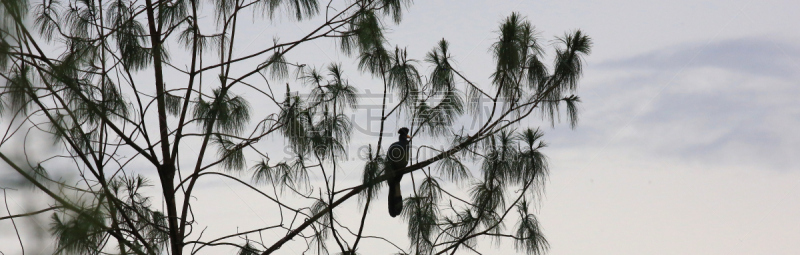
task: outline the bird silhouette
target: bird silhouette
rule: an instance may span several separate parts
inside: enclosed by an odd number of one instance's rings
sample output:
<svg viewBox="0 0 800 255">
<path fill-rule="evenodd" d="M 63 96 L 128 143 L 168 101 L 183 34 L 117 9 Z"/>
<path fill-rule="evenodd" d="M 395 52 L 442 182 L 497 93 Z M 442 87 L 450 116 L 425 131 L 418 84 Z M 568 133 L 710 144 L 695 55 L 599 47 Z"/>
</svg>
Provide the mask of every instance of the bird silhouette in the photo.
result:
<svg viewBox="0 0 800 255">
<path fill-rule="evenodd" d="M 389 188 L 388 199 L 388 207 L 390 216 L 395 217 L 401 213 L 403 206 L 403 200 L 400 188 L 400 182 L 402 178 L 402 174 L 396 172 L 408 165 L 408 139 L 411 138 L 408 134 L 410 129 L 403 127 L 398 130 L 399 136 L 399 141 L 390 145 L 387 151 L 387 163 L 386 165 L 387 173 L 393 175 L 389 180 L 387 180 Z"/>
</svg>

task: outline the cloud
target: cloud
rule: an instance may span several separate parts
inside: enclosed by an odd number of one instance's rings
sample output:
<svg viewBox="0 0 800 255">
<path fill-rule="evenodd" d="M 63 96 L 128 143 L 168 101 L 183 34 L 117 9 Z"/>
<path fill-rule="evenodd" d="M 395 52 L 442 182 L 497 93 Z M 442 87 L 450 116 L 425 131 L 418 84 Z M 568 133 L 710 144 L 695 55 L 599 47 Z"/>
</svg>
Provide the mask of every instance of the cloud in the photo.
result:
<svg viewBox="0 0 800 255">
<path fill-rule="evenodd" d="M 670 70 L 701 67 L 715 67 L 743 73 L 748 73 L 763 76 L 797 77 L 797 71 L 800 66 L 800 47 L 785 42 L 761 38 L 742 38 L 702 44 L 685 44 L 658 50 L 645 54 L 602 64 L 598 67 L 613 68 L 640 68 L 662 70 Z"/>
<path fill-rule="evenodd" d="M 800 59 L 800 49 L 782 42 L 759 39 L 739 39 L 710 43 L 706 45 L 679 45 L 624 59 L 599 64 L 587 70 L 587 78 L 580 94 L 584 101 L 581 125 L 575 131 L 553 130 L 550 137 L 554 145 L 564 144 L 565 149 L 587 146 L 598 149 L 602 148 L 627 153 L 602 156 L 619 158 L 640 156 L 677 161 L 689 161 L 703 165 L 732 166 L 779 170 L 798 170 L 798 161 L 792 155 L 800 154 L 800 135 L 795 131 L 800 124 L 800 112 L 796 100 L 800 95 L 797 79 L 800 66 L 793 64 L 794 58 Z"/>
</svg>

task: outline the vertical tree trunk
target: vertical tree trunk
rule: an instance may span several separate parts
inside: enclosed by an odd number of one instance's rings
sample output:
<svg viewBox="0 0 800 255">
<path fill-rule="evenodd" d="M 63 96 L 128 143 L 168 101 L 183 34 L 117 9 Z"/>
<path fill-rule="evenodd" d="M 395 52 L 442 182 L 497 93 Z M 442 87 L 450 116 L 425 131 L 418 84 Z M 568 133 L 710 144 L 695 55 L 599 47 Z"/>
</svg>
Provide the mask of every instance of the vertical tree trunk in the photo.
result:
<svg viewBox="0 0 800 255">
<path fill-rule="evenodd" d="M 154 69 L 157 107 L 159 124 L 160 140 L 162 155 L 161 165 L 157 167 L 159 174 L 168 216 L 169 233 L 171 249 L 173 255 L 182 255 L 182 237 L 180 234 L 174 192 L 174 182 L 175 168 L 173 160 L 170 158 L 169 139 L 169 131 L 167 125 L 167 117 L 165 105 L 165 92 L 163 78 L 162 59 L 160 33 L 156 27 L 156 20 L 152 0 L 146 0 L 146 9 L 152 50 Z"/>
</svg>

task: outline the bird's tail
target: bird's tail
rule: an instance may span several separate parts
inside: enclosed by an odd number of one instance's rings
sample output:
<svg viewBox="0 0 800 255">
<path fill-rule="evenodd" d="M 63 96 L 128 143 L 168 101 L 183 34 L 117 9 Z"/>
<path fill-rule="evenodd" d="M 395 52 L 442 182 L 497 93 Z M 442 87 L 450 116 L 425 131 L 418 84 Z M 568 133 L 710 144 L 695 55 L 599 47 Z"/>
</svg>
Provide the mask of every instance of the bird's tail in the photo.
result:
<svg viewBox="0 0 800 255">
<path fill-rule="evenodd" d="M 390 180 L 389 179 L 388 206 L 389 213 L 391 217 L 395 217 L 402 212 L 403 205 L 403 201 L 402 194 L 400 188 L 400 178 L 394 178 Z"/>
</svg>

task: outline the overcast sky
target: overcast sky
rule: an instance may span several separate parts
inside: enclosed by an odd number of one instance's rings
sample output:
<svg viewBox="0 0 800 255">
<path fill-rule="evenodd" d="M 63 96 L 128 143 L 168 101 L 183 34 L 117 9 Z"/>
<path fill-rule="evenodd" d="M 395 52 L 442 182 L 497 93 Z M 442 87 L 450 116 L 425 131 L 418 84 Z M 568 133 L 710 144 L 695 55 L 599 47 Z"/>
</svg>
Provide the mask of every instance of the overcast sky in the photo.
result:
<svg viewBox="0 0 800 255">
<path fill-rule="evenodd" d="M 587 33 L 594 41 L 593 53 L 586 58 L 585 73 L 578 92 L 582 99 L 580 124 L 574 130 L 562 124 L 544 126 L 551 165 L 550 179 L 537 213 L 551 248 L 549 254 L 800 254 L 800 135 L 797 131 L 800 124 L 800 77 L 800 1 L 451 1 L 414 1 L 400 25 L 390 25 L 389 42 L 409 49 L 409 57 L 420 59 L 442 38 L 448 39 L 457 67 L 479 84 L 488 84 L 493 62 L 488 51 L 500 21 L 514 11 L 526 16 L 547 41 L 577 28 Z M 199 223 L 225 226 L 209 226 L 209 233 L 249 229 L 271 223 L 271 219 L 260 212 L 275 210 L 275 206 L 249 202 L 259 197 L 220 180 L 217 185 L 198 185 L 198 205 L 205 209 L 198 213 Z M 318 67 L 332 61 L 352 66 L 354 61 L 333 50 L 334 43 L 322 41 L 291 57 L 297 62 L 316 61 Z M 368 220 L 367 233 L 405 238 L 405 223 L 382 213 L 384 201 Z M 278 32 L 259 24 L 248 24 L 241 29 L 252 37 L 240 50 L 245 53 L 251 44 L 269 41 L 277 32 L 283 40 L 303 32 L 305 26 L 282 26 Z M 8 224 L 0 224 L 2 251 L 14 244 Z M 509 241 L 500 246 L 485 246 L 478 251 L 496 255 L 499 250 L 512 250 Z M 361 246 L 361 254 L 384 254 L 386 246 Z M 354 70 L 350 70 L 355 83 L 369 83 Z M 221 216 L 234 216 L 223 224 Z M 288 245 L 283 254 L 294 254 Z M 215 251 L 230 252 L 226 247 Z M 215 206 L 222 201 L 226 207 Z"/>
</svg>

